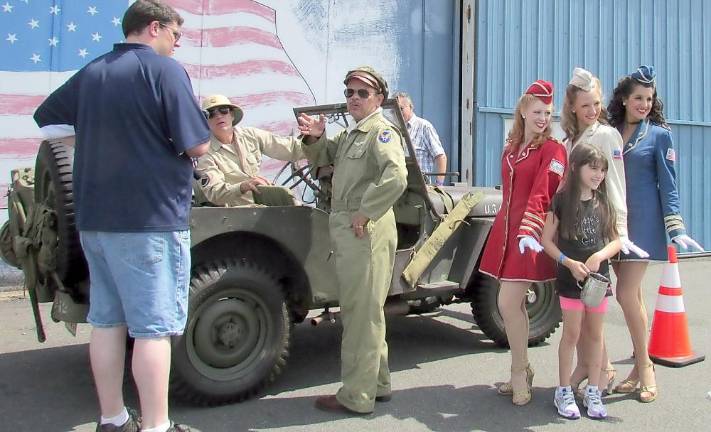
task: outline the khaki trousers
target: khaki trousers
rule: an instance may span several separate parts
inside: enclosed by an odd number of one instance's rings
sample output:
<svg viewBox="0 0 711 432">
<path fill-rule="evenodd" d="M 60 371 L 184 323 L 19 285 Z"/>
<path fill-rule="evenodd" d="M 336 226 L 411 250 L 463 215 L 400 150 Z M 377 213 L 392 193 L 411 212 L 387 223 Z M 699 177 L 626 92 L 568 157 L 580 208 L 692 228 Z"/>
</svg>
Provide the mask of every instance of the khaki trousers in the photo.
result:
<svg viewBox="0 0 711 432">
<path fill-rule="evenodd" d="M 386 327 L 383 309 L 391 281 L 397 238 L 394 215 L 391 209 L 376 222 L 370 221 L 367 226 L 367 235 L 361 239 L 356 237 L 351 226 L 351 213 L 343 211 L 331 213 L 329 221 L 330 234 L 335 247 L 335 262 L 339 287 L 339 300 L 343 329 L 341 353 L 341 369 L 342 385 L 336 396 L 339 402 L 353 411 L 368 413 L 374 411 L 375 396 L 389 395 L 391 391 L 387 344 L 385 340 Z"/>
</svg>

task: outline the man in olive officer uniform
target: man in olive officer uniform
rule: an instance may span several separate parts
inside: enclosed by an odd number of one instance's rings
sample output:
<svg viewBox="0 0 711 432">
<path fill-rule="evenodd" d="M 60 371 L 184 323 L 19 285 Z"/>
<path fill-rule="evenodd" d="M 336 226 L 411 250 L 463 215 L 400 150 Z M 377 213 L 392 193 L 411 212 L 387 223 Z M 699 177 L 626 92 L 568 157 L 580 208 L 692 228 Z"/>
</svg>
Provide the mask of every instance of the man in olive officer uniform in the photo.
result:
<svg viewBox="0 0 711 432">
<path fill-rule="evenodd" d="M 376 71 L 366 66 L 348 72 L 344 81 L 348 111 L 357 123 L 352 130 L 344 130 L 330 140 L 325 135 L 325 118 L 321 115 L 318 120 L 305 115 L 299 118 L 300 128 L 305 143 L 304 152 L 309 160 L 317 166 L 335 165 L 332 183 L 332 209 L 329 222 L 330 233 L 335 249 L 335 262 L 339 286 L 339 299 L 343 328 L 341 356 L 343 385 L 335 396 L 321 396 L 315 401 L 318 409 L 362 414 L 373 412 L 375 401 L 389 400 L 391 395 L 383 308 L 390 285 L 397 239 L 393 205 L 407 187 L 407 175 L 401 137 L 397 129 L 383 116 L 381 105 L 388 95 L 387 83 Z"/>
<path fill-rule="evenodd" d="M 209 152 L 199 159 L 197 171 L 201 178 L 202 191 L 209 202 L 219 206 L 236 206 L 254 204 L 254 193 L 259 193 L 257 186 L 271 184 L 270 181 L 259 175 L 263 155 L 279 160 L 288 161 L 296 161 L 304 158 L 301 142 L 297 138 L 276 136 L 270 132 L 252 127 L 236 127 L 243 116 L 243 110 L 223 95 L 212 95 L 203 99 L 202 108 L 207 114 L 211 134 Z"/>
</svg>

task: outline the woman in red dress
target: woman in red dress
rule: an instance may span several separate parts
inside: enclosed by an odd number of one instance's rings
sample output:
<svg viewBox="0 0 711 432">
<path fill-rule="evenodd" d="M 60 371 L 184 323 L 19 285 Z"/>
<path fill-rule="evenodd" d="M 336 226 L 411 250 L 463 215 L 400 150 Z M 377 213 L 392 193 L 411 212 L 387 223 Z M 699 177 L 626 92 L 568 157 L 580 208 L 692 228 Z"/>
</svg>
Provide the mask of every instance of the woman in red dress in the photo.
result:
<svg viewBox="0 0 711 432">
<path fill-rule="evenodd" d="M 545 254 L 539 254 L 542 230 L 550 202 L 560 183 L 567 165 L 566 149 L 562 144 L 551 137 L 551 124 L 553 86 L 549 82 L 538 80 L 529 86 L 519 100 L 514 113 L 514 124 L 507 138 L 502 158 L 503 203 L 492 227 L 480 266 L 480 271 L 500 281 L 498 305 L 504 323 L 512 357 L 510 381 L 499 386 L 498 393 L 512 396 L 512 402 L 516 405 L 524 405 L 531 401 L 531 388 L 534 373 L 528 361 L 527 352 L 529 325 L 525 302 L 526 294 L 531 284 L 555 279 L 555 262 Z"/>
</svg>

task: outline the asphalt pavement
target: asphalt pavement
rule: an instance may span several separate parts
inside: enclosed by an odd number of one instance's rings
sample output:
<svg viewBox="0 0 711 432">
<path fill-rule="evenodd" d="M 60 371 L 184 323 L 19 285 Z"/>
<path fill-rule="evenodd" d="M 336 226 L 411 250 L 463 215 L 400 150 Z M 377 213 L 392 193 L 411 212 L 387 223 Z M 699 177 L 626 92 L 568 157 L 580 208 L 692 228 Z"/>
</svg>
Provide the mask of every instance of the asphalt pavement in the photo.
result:
<svg viewBox="0 0 711 432">
<path fill-rule="evenodd" d="M 389 317 L 388 336 L 394 393 L 391 402 L 377 404 L 375 413 L 360 418 L 321 413 L 312 406 L 316 395 L 335 393 L 339 385 L 339 355 L 340 325 L 326 323 L 314 328 L 306 323 L 294 327 L 293 344 L 287 369 L 262 396 L 242 403 L 210 408 L 189 406 L 178 401 L 172 402 L 171 415 L 174 420 L 188 424 L 201 431 L 339 431 L 556 431 L 560 430 L 607 431 L 711 431 L 711 359 L 685 368 L 656 367 L 660 398 L 652 404 L 642 404 L 632 395 L 614 395 L 606 398 L 610 418 L 600 422 L 586 418 L 572 422 L 558 417 L 552 403 L 554 389 L 557 384 L 557 346 L 560 330 L 542 346 L 530 349 L 529 356 L 535 371 L 533 402 L 524 407 L 514 407 L 508 398 L 496 394 L 494 384 L 507 378 L 510 355 L 486 339 L 473 322 L 468 304 L 449 305 L 425 316 Z M 88 326 L 80 325 L 77 337 L 72 337 L 61 324 L 50 322 L 48 304 L 43 309 L 48 339 L 44 344 L 37 343 L 29 302 L 19 291 L 0 293 L 0 431 L 94 431 L 97 414 L 97 405 L 88 364 Z M 691 339 L 694 350 L 711 356 L 711 258 L 683 261 L 680 266 Z M 631 345 L 619 306 L 611 302 L 612 307 L 606 318 L 607 343 L 618 372 L 617 381 L 623 379 L 631 368 Z M 644 295 L 652 318 L 662 265 L 654 265 L 646 272 Z M 127 376 L 126 391 L 128 404 L 136 406 L 135 389 Z"/>
</svg>

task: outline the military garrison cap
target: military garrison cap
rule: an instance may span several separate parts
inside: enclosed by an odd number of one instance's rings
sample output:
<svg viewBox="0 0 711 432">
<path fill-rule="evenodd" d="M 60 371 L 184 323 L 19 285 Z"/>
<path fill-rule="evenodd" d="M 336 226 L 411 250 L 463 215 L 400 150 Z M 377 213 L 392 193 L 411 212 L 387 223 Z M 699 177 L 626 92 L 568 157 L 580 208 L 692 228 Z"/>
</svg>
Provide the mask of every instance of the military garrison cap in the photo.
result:
<svg viewBox="0 0 711 432">
<path fill-rule="evenodd" d="M 582 68 L 577 67 L 573 70 L 573 74 L 568 84 L 576 87 L 584 91 L 588 92 L 595 88 L 596 84 L 594 77 L 590 72 Z"/>
<path fill-rule="evenodd" d="M 348 72 L 344 80 L 344 84 L 347 84 L 350 79 L 355 78 L 376 89 L 384 96 L 384 100 L 388 98 L 388 86 L 386 80 L 370 66 L 360 66 Z"/>
<path fill-rule="evenodd" d="M 643 65 L 639 67 L 630 76 L 634 79 L 641 83 L 646 84 L 654 84 L 656 75 L 655 71 L 653 66 L 649 65 Z"/>
<path fill-rule="evenodd" d="M 536 97 L 546 104 L 551 104 L 553 97 L 553 86 L 550 82 L 543 80 L 539 79 L 532 83 L 529 87 L 525 92 L 525 94 L 529 94 Z"/>
</svg>

